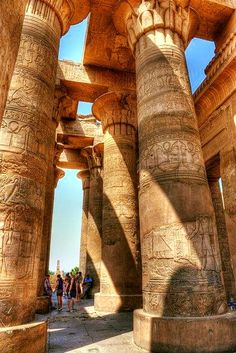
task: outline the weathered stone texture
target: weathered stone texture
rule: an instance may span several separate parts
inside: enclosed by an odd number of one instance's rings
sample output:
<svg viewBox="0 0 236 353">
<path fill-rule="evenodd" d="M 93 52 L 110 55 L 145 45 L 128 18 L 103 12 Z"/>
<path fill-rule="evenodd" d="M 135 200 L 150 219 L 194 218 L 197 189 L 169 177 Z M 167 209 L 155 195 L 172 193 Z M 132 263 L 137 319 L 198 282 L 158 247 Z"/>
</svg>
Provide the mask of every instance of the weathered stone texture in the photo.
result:
<svg viewBox="0 0 236 353">
<path fill-rule="evenodd" d="M 95 298 L 95 306 L 97 310 L 104 311 L 115 311 L 140 307 L 141 303 L 140 287 L 141 283 L 138 220 L 137 189 L 136 158 L 136 128 L 137 124 L 136 117 L 136 103 L 131 95 L 112 92 L 102 96 L 95 101 L 93 108 L 93 113 L 98 119 L 102 121 L 104 133 L 104 168 L 103 191 L 103 221 L 101 277 L 100 292 Z"/>
<path fill-rule="evenodd" d="M 83 197 L 82 217 L 81 230 L 80 254 L 80 263 L 79 267 L 81 272 L 82 272 L 83 276 L 86 275 L 87 271 L 87 246 L 88 224 L 88 220 L 89 204 L 90 182 L 90 174 L 89 170 L 83 170 L 77 174 L 78 178 L 82 179 Z"/>
<path fill-rule="evenodd" d="M 171 9 L 167 3 L 155 1 L 156 9 L 150 4 L 149 8 L 142 5 L 137 10 L 137 18 L 130 17 L 127 23 L 130 45 L 135 49 L 137 81 L 139 139 L 140 187 L 139 201 L 140 211 L 140 225 L 142 249 L 144 311 L 163 316 L 202 316 L 216 314 L 225 310 L 225 300 L 223 287 L 221 281 L 221 272 L 217 242 L 217 234 L 212 203 L 208 187 L 195 114 L 183 50 L 192 34 L 188 32 L 187 23 L 195 20 L 188 11 L 174 5 Z M 174 17 L 174 27 L 167 21 L 167 13 Z M 163 20 L 165 31 L 156 22 L 159 15 Z M 151 25 L 157 27 L 155 34 L 151 31 Z M 190 29 L 195 27 L 190 25 Z"/>
<path fill-rule="evenodd" d="M 101 255 L 102 229 L 102 214 L 103 208 L 102 204 L 103 200 L 103 190 L 102 167 L 102 154 L 103 144 L 99 144 L 97 145 L 88 147 L 82 150 L 83 155 L 87 158 L 90 174 L 90 180 L 89 203 L 88 212 L 87 231 L 86 254 L 86 272 L 90 274 L 93 279 L 92 295 L 99 292 L 100 288 L 100 277 Z"/>
<path fill-rule="evenodd" d="M 217 229 L 219 246 L 221 259 L 223 279 L 226 292 L 227 299 L 229 300 L 231 296 L 235 297 L 236 292 L 234 274 L 233 276 L 231 257 L 229 246 L 229 243 L 225 218 L 222 196 L 220 189 L 219 182 L 219 178 L 215 178 L 210 176 L 208 180 L 209 180 L 209 184 L 212 197 L 213 204 L 215 211 Z"/>
<path fill-rule="evenodd" d="M 38 297 L 37 302 L 37 307 L 41 307 L 39 303 L 40 299 L 44 302 L 45 298 L 41 297 L 44 295 L 44 287 L 43 287 L 45 275 L 48 274 L 49 268 L 50 250 L 52 221 L 53 213 L 54 197 L 55 189 L 59 180 L 65 175 L 65 172 L 56 166 L 58 162 L 61 153 L 62 153 L 64 146 L 60 144 L 55 143 L 54 152 L 54 156 L 53 163 L 48 165 L 46 181 L 45 203 L 43 225 L 41 245 L 39 263 L 39 267 L 37 279 L 37 293 Z M 37 310 L 38 314 L 40 312 Z"/>
<path fill-rule="evenodd" d="M 73 9 L 68 2 L 55 2 L 55 9 L 49 1 L 31 0 L 28 3 L 22 31 L 20 46 L 16 64 L 9 91 L 0 136 L 0 154 L 1 158 L 0 185 L 1 192 L 0 207 L 1 240 L 0 247 L 0 284 L 1 300 L 0 307 L 1 325 L 8 326 L 28 322 L 34 318 L 37 286 L 38 269 L 41 245 L 48 166 L 53 163 L 56 123 L 53 117 L 53 108 L 59 41 L 61 36 L 68 28 Z M 14 285 L 17 280 L 18 286 Z"/>
<path fill-rule="evenodd" d="M 16 353 L 14 352 L 21 353 L 45 353 L 47 349 L 47 322 L 38 322 L 40 323 L 24 324 L 26 325 L 17 326 L 6 328 L 0 328 L 0 352 L 3 353 Z"/>
<path fill-rule="evenodd" d="M 0 4 L 0 46 L 0 68 L 1 66 L 0 75 L 0 123 L 1 123 L 6 101 L 8 91 L 19 47 L 22 27 L 27 0 L 18 0 L 12 1 L 6 0 L 2 0 Z"/>
</svg>

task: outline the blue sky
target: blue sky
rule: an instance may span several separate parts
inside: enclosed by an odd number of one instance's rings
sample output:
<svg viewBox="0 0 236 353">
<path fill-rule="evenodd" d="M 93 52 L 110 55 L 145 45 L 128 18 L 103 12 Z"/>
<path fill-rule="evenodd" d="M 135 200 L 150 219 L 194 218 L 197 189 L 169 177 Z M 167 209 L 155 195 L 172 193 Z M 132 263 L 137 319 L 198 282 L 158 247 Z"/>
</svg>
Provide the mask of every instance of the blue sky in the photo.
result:
<svg viewBox="0 0 236 353">
<path fill-rule="evenodd" d="M 51 246 L 50 266 L 50 270 L 55 270 L 58 258 L 61 263 L 61 269 L 68 271 L 79 264 L 79 254 L 82 207 L 82 197 L 83 197 L 81 181 L 76 176 L 79 170 L 66 170 L 66 174 L 64 178 L 60 180 L 56 189 L 55 196 Z M 194 38 L 186 51 L 186 57 L 193 93 L 205 77 L 204 70 L 211 59 L 214 55 L 214 43 L 201 40 Z M 69 32 L 61 39 L 59 58 L 61 60 L 71 60 L 77 62 L 82 62 L 83 50 L 87 22 L 86 20 L 80 24 L 71 27 Z M 78 112 L 81 114 L 89 114 L 91 111 L 91 103 L 80 102 Z"/>
</svg>

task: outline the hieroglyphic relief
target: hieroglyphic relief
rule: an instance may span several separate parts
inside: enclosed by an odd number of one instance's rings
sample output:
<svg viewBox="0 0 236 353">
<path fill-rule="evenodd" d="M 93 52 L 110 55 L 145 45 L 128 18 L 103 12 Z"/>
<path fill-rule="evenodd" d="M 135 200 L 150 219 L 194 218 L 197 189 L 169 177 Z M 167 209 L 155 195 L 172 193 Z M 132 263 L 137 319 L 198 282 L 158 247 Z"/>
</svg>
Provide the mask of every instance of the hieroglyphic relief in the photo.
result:
<svg viewBox="0 0 236 353">
<path fill-rule="evenodd" d="M 147 307 L 151 312 L 156 310 L 161 313 L 163 310 L 171 312 L 174 316 L 182 310 L 187 316 L 198 313 L 205 314 L 207 309 L 208 314 L 215 310 L 209 304 L 210 300 L 207 293 L 210 288 L 221 287 L 221 267 L 219 257 L 219 252 L 215 242 L 214 218 L 208 215 L 200 215 L 193 221 L 173 224 L 165 226 L 144 235 L 142 239 L 143 267 L 143 287 L 145 295 L 145 302 Z M 200 311 L 198 300 L 199 291 L 205 298 L 201 305 Z M 191 285 L 193 293 L 188 292 L 188 285 Z M 179 290 L 174 294 L 175 288 Z M 168 304 L 169 299 L 172 303 Z M 192 301 L 195 301 L 196 307 Z"/>
<path fill-rule="evenodd" d="M 217 259 L 218 255 L 214 246 L 211 242 L 212 237 L 214 236 L 213 219 L 208 216 L 203 215 L 198 217 L 194 222 L 187 222 L 169 225 L 161 227 L 160 229 L 151 231 L 150 233 L 143 236 L 143 249 L 144 255 L 148 260 L 157 259 L 173 259 L 173 268 L 179 264 L 192 266 L 202 271 L 220 271 L 219 262 Z M 165 273 L 163 273 L 163 269 L 158 269 L 160 278 L 165 277 Z"/>
<path fill-rule="evenodd" d="M 25 0 L 17 0 L 13 2 L 1 2 L 0 7 L 0 29 L 1 27 L 0 40 L 1 44 L 0 51 L 0 64 L 2 68 L 0 75 L 0 120 L 1 121 L 5 106 L 7 96 L 7 92 L 9 87 L 15 63 L 20 42 L 20 38 L 25 8 L 27 1 Z"/>
<path fill-rule="evenodd" d="M 57 55 L 52 55 L 52 47 L 46 41 L 39 38 L 37 39 L 31 35 L 23 33 L 21 40 L 19 54 L 17 60 L 19 69 L 21 66 L 28 69 L 28 71 L 31 75 L 34 71 L 36 78 L 39 74 L 39 67 L 40 69 L 40 74 L 43 80 L 50 85 L 54 84 L 54 78 L 56 73 L 57 67 Z"/>
<path fill-rule="evenodd" d="M 106 265 L 101 267 L 101 295 L 107 295 L 111 294 L 115 297 L 119 292 L 123 296 L 125 302 L 125 295 L 130 294 L 140 294 L 140 280 L 139 265 L 136 260 L 139 246 L 139 238 L 137 220 L 137 190 L 135 186 L 137 185 L 136 176 L 136 136 L 135 132 L 136 122 L 136 117 L 135 100 L 127 95 L 120 95 L 113 92 L 102 96 L 96 101 L 93 107 L 93 112 L 96 117 L 102 121 L 104 133 L 104 161 L 103 166 L 104 170 L 103 189 L 103 219 L 102 226 L 103 230 L 102 243 L 102 262 Z M 129 267 L 129 276 L 126 276 L 125 283 L 122 274 Z M 138 304 L 134 301 L 132 305 L 135 307 Z M 112 253 L 113 263 L 109 259 Z M 119 273 L 115 270 L 119 267 Z M 130 125 L 130 130 L 126 127 Z M 114 301 L 113 306 L 117 306 Z"/>
<path fill-rule="evenodd" d="M 140 157 L 141 161 L 140 166 L 141 170 L 145 173 L 145 171 L 150 172 L 156 175 L 161 175 L 163 172 L 168 174 L 174 171 L 180 175 L 185 172 L 190 175 L 195 172 L 200 177 L 205 178 L 205 170 L 202 159 L 201 152 L 201 148 L 199 144 L 196 144 L 190 141 L 179 140 L 175 140 L 169 139 L 170 140 L 158 143 L 158 141 L 154 144 L 150 143 L 146 150 L 144 150 Z"/>
<path fill-rule="evenodd" d="M 1 140 L 0 147 L 2 159 L 0 182 L 0 247 L 0 286 L 6 282 L 10 283 L 16 279 L 22 280 L 22 284 L 15 296 L 20 314 L 14 317 L 14 311 L 9 315 L 7 323 L 20 323 L 32 319 L 32 314 L 35 310 L 34 301 L 36 297 L 36 282 L 41 244 L 43 221 L 43 215 L 45 199 L 45 191 L 48 163 L 53 160 L 56 126 L 52 119 L 56 68 L 57 54 L 55 48 L 58 48 L 60 36 L 60 24 L 56 14 L 51 6 L 40 0 L 29 0 L 23 28 L 23 39 L 9 91 L 2 129 L 0 130 Z M 52 22 L 55 26 L 49 39 L 48 25 Z M 27 282 L 29 286 L 27 293 L 23 295 L 25 290 L 23 284 Z M 34 9 L 33 4 L 39 9 L 34 18 Z M 48 70 L 44 70 L 47 57 Z M 0 317 L 2 312 L 4 308 L 0 307 Z M 40 19 L 40 14 L 47 16 Z M 48 15 L 50 22 L 45 22 Z"/>
</svg>

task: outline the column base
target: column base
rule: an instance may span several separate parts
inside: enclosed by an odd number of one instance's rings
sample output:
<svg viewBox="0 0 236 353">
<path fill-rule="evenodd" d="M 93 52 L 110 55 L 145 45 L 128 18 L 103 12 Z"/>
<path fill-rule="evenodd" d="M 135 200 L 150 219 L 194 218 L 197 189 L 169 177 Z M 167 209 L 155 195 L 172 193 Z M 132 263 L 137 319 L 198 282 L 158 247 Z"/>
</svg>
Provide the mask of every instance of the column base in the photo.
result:
<svg viewBox="0 0 236 353">
<path fill-rule="evenodd" d="M 26 353 L 24 352 L 31 353 L 45 353 L 47 350 L 47 322 L 45 321 L 43 322 L 31 323 L 12 327 L 0 328 L 0 352 L 9 352 Z"/>
<path fill-rule="evenodd" d="M 36 313 L 39 314 L 45 314 L 49 313 L 50 309 L 50 298 L 47 296 L 39 296 L 41 297 L 37 297 L 36 306 Z"/>
<path fill-rule="evenodd" d="M 171 318 L 159 317 L 145 313 L 142 309 L 134 311 L 134 343 L 138 346 L 149 351 L 161 353 L 225 353 L 236 352 L 236 313 L 229 313 L 222 315 L 209 317 L 195 318 L 181 317 Z"/>
<path fill-rule="evenodd" d="M 100 293 L 96 293 L 94 297 L 95 298 L 94 303 L 95 310 L 101 312 L 114 312 L 129 311 L 133 311 L 134 309 L 141 308 L 142 306 L 142 295 L 105 295 Z"/>
</svg>

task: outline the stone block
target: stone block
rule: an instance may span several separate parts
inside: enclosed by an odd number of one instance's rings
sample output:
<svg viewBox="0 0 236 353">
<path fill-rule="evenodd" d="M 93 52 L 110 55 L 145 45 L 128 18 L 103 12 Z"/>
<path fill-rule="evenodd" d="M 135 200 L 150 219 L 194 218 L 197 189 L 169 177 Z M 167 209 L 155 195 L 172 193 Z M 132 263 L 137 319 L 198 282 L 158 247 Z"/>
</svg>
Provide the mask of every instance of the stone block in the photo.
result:
<svg viewBox="0 0 236 353">
<path fill-rule="evenodd" d="M 47 321 L 38 322 L 17 326 L 4 328 L 0 328 L 0 352 L 3 353 L 46 353 L 47 345 Z"/>
<path fill-rule="evenodd" d="M 228 313 L 223 315 L 206 317 L 177 317 L 173 318 L 163 317 L 159 317 L 145 313 L 143 310 L 135 310 L 134 315 L 134 340 L 135 344 L 149 351 L 161 353 L 223 353 L 236 352 L 236 313 Z"/>
</svg>

